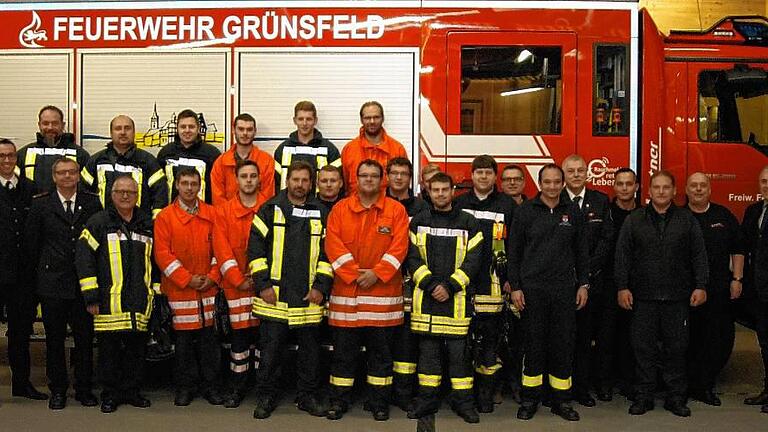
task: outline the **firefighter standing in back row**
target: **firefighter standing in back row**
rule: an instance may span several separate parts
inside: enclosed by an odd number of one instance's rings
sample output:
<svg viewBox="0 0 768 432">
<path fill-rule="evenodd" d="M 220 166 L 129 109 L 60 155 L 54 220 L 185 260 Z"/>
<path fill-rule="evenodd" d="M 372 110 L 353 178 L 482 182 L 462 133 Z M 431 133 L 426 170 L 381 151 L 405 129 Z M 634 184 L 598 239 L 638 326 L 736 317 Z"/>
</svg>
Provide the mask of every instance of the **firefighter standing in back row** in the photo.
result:
<svg viewBox="0 0 768 432">
<path fill-rule="evenodd" d="M 389 419 L 389 401 L 393 366 L 390 346 L 394 329 L 403 323 L 404 316 L 403 307 L 401 265 L 408 252 L 408 216 L 402 205 L 384 195 L 381 186 L 384 168 L 376 160 L 366 159 L 359 164 L 356 175 L 360 185 L 356 194 L 339 202 L 329 214 L 325 249 L 334 271 L 334 282 L 329 303 L 329 324 L 332 328 L 334 349 L 331 367 L 331 399 L 327 417 L 332 420 L 340 419 L 351 404 L 351 392 L 356 372 L 356 359 L 362 344 L 368 353 L 367 381 L 370 386 L 369 397 L 365 407 L 371 411 L 375 420 L 381 421 Z"/>
<path fill-rule="evenodd" d="M 175 183 L 178 195 L 174 202 L 159 213 L 154 225 L 155 241 L 154 253 L 157 265 L 162 272 L 161 290 L 167 297 L 173 316 L 172 320 L 175 333 L 175 392 L 174 405 L 179 406 L 188 406 L 197 394 L 201 394 L 211 405 L 220 405 L 224 402 L 219 390 L 219 378 L 220 350 L 214 329 L 214 304 L 220 278 L 219 267 L 214 257 L 213 246 L 213 227 L 215 220 L 215 210 L 198 198 L 201 179 L 199 172 L 192 167 L 184 167 L 177 172 Z"/>
<path fill-rule="evenodd" d="M 433 205 L 429 211 L 421 212 L 412 219 L 409 233 L 411 241 L 409 249 L 408 264 L 414 283 L 411 330 L 419 336 L 418 374 L 419 392 L 412 410 L 408 414 L 408 418 L 420 418 L 436 414 L 440 404 L 439 395 L 442 378 L 443 350 L 447 351 L 449 373 L 451 385 L 451 405 L 453 410 L 468 423 L 476 423 L 480 421 L 473 400 L 473 376 L 467 346 L 472 307 L 471 300 L 475 277 L 485 267 L 481 261 L 484 236 L 479 223 L 476 218 L 452 205 L 453 189 L 452 179 L 444 173 L 437 173 L 430 182 L 429 189 Z"/>
<path fill-rule="evenodd" d="M 529 420 L 534 416 L 541 401 L 545 371 L 552 391 L 551 411 L 566 420 L 579 421 L 579 415 L 570 405 L 571 376 L 575 330 L 576 310 L 584 307 L 588 298 L 588 245 L 581 211 L 571 202 L 560 199 L 565 174 L 559 166 L 549 163 L 540 170 L 538 179 L 541 192 L 536 197 L 517 208 L 508 241 L 509 261 L 509 279 L 513 304 L 521 313 L 525 336 L 522 384 L 522 403 L 517 414 L 518 419 Z"/>
<path fill-rule="evenodd" d="M 482 245 L 480 263 L 481 268 L 473 282 L 475 316 L 473 326 L 473 336 L 478 346 L 475 368 L 477 375 L 477 400 L 478 410 L 482 413 L 490 413 L 494 410 L 493 396 L 495 388 L 495 376 L 501 365 L 498 360 L 499 345 L 504 331 L 503 315 L 504 299 L 502 295 L 502 287 L 506 281 L 506 238 L 511 222 L 514 205 L 510 197 L 496 190 L 497 163 L 491 156 L 482 155 L 475 158 L 472 163 L 472 190 L 456 199 L 456 208 L 472 215 L 478 220 L 485 241 Z"/>
<path fill-rule="evenodd" d="M 276 406 L 279 395 L 279 381 L 289 335 L 295 336 L 298 342 L 297 375 L 297 407 L 314 416 L 326 416 L 326 409 L 320 401 L 319 361 L 320 357 L 319 329 L 324 313 L 323 305 L 329 293 L 334 274 L 323 249 L 324 226 L 327 219 L 327 210 L 312 194 L 315 169 L 307 161 L 298 160 L 291 163 L 286 172 L 287 188 L 265 203 L 253 219 L 248 245 L 249 267 L 257 295 L 253 303 L 253 314 L 262 319 L 260 331 L 261 360 L 257 374 L 257 399 L 253 417 L 260 419 L 269 417 Z"/>
</svg>

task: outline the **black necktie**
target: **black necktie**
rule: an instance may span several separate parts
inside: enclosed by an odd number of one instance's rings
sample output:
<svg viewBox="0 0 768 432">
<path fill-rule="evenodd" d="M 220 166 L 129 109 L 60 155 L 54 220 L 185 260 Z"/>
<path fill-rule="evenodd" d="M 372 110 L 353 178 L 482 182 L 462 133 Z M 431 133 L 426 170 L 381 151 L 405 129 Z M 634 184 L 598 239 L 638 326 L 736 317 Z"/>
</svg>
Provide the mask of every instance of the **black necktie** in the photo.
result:
<svg viewBox="0 0 768 432">
<path fill-rule="evenodd" d="M 573 198 L 573 202 L 577 205 L 577 207 L 581 208 L 580 202 L 581 202 L 582 197 L 580 196 L 576 196 Z"/>
<path fill-rule="evenodd" d="M 66 212 L 70 219 L 74 216 L 72 205 L 72 201 L 71 200 L 67 200 L 65 201 L 66 207 Z"/>
<path fill-rule="evenodd" d="M 11 181 L 6 181 L 5 186 L 4 184 L 5 189 L 9 192 L 12 190 L 12 185 Z"/>
</svg>

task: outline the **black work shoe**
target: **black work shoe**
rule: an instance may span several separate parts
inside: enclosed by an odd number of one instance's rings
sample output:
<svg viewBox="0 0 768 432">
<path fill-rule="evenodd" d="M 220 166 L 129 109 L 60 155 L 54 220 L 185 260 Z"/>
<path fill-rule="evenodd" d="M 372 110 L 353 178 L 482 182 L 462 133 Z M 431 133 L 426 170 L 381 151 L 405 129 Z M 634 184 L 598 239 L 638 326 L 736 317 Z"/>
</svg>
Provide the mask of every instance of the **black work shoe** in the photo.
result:
<svg viewBox="0 0 768 432">
<path fill-rule="evenodd" d="M 435 423 L 435 418 L 434 414 L 418 417 L 417 427 L 416 432 L 436 432 Z"/>
<path fill-rule="evenodd" d="M 219 391 L 214 389 L 209 389 L 202 397 L 212 405 L 223 405 L 225 401 L 224 397 Z"/>
<path fill-rule="evenodd" d="M 652 400 L 642 399 L 638 399 L 632 403 L 628 411 L 630 415 L 642 415 L 649 411 L 654 409 L 654 404 Z"/>
<path fill-rule="evenodd" d="M 575 395 L 574 400 L 581 405 L 587 407 L 595 407 L 596 403 L 595 399 L 587 392 L 580 392 Z"/>
<path fill-rule="evenodd" d="M 523 420 L 529 420 L 533 418 L 538 408 L 537 404 L 528 403 L 524 402 L 519 408 L 517 412 L 517 418 Z"/>
<path fill-rule="evenodd" d="M 177 390 L 175 394 L 174 401 L 174 406 L 186 406 L 190 405 L 194 398 L 193 392 L 186 390 Z"/>
<path fill-rule="evenodd" d="M 126 398 L 125 402 L 130 405 L 137 408 L 149 408 L 151 405 L 151 401 L 142 395 L 137 393 L 133 395 Z"/>
<path fill-rule="evenodd" d="M 389 418 L 389 411 L 388 407 L 379 407 L 372 410 L 372 415 L 375 421 L 387 421 Z"/>
<path fill-rule="evenodd" d="M 761 413 L 763 413 L 768 414 L 768 404 L 766 404 L 761 407 Z"/>
<path fill-rule="evenodd" d="M 99 404 L 98 400 L 92 392 L 88 391 L 89 392 L 76 392 L 75 396 L 75 400 L 81 403 L 82 406 L 89 407 L 93 407 Z"/>
<path fill-rule="evenodd" d="M 492 413 L 494 410 L 494 406 L 493 402 L 480 402 L 477 407 L 477 411 L 480 413 Z"/>
<path fill-rule="evenodd" d="M 558 404 L 554 404 L 551 408 L 552 413 L 559 416 L 564 419 L 568 421 L 579 421 L 580 419 L 578 412 L 573 409 L 569 404 L 565 403 L 560 403 Z"/>
<path fill-rule="evenodd" d="M 672 400 L 667 400 L 664 405 L 664 408 L 672 413 L 677 416 L 684 417 L 689 417 L 692 413 L 683 400 L 674 399 Z"/>
<path fill-rule="evenodd" d="M 241 403 L 243 398 L 241 394 L 236 391 L 231 392 L 225 399 L 223 406 L 226 408 L 235 408 L 239 407 Z"/>
<path fill-rule="evenodd" d="M 744 399 L 744 404 L 749 405 L 763 405 L 768 404 L 768 390 L 763 390 L 760 394 L 756 396 L 750 397 Z"/>
<path fill-rule="evenodd" d="M 473 424 L 478 423 L 480 420 L 478 412 L 473 408 L 465 408 L 467 409 L 456 410 L 456 414 L 460 417 L 467 423 Z"/>
<path fill-rule="evenodd" d="M 37 390 L 32 384 L 29 382 L 20 386 L 13 386 L 12 391 L 12 396 L 19 397 L 23 397 L 34 400 L 48 400 L 48 395 Z"/>
<path fill-rule="evenodd" d="M 719 399 L 711 389 L 706 390 L 698 390 L 690 392 L 690 398 L 704 403 L 708 405 L 715 406 L 721 406 L 722 404 L 721 400 Z"/>
<path fill-rule="evenodd" d="M 314 395 L 306 395 L 299 398 L 296 404 L 297 408 L 308 413 L 313 416 L 319 417 L 323 417 L 327 415 L 327 407 L 322 404 Z"/>
<path fill-rule="evenodd" d="M 602 388 L 597 391 L 596 395 L 597 399 L 604 402 L 608 402 L 612 400 L 613 393 L 613 389 L 611 388 Z"/>
<path fill-rule="evenodd" d="M 340 420 L 346 412 L 346 408 L 341 404 L 337 402 L 332 402 L 326 414 L 326 418 L 330 420 Z"/>
<path fill-rule="evenodd" d="M 116 411 L 118 407 L 118 403 L 113 399 L 103 399 L 101 403 L 101 405 L 100 409 L 102 413 L 112 413 Z"/>
<path fill-rule="evenodd" d="M 257 419 L 265 419 L 270 417 L 275 408 L 274 403 L 271 398 L 263 396 L 259 396 L 256 401 L 256 405 L 254 409 L 253 417 Z"/>
<path fill-rule="evenodd" d="M 52 393 L 52 394 L 48 402 L 48 407 L 52 410 L 61 410 L 66 407 L 67 397 L 66 393 Z"/>
</svg>

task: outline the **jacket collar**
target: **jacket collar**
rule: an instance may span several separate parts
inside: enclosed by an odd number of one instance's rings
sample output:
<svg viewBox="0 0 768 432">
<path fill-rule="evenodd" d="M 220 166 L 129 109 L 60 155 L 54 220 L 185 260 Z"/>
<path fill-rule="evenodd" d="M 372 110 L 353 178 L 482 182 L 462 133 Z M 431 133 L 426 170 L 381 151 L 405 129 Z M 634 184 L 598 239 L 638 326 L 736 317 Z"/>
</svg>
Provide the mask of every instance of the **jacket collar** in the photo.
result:
<svg viewBox="0 0 768 432">
<path fill-rule="evenodd" d="M 364 131 L 364 127 L 360 127 L 359 132 L 359 140 L 363 147 L 379 149 L 389 154 L 391 154 L 393 150 L 392 147 L 392 139 L 388 135 L 385 129 L 382 126 L 382 136 L 381 140 L 379 144 L 374 144 L 368 141 L 365 135 Z"/>
<path fill-rule="evenodd" d="M 71 133 L 63 133 L 60 138 L 55 147 L 58 148 L 76 148 L 75 142 L 74 135 Z M 39 146 L 46 147 L 48 146 L 43 135 L 39 131 L 36 134 L 36 144 Z"/>
<path fill-rule="evenodd" d="M 317 146 L 322 144 L 323 137 L 320 131 L 315 128 L 314 130 L 312 139 L 306 144 L 299 141 L 298 136 L 298 131 L 294 131 L 289 134 L 289 140 L 293 146 Z"/>
<path fill-rule="evenodd" d="M 350 206 L 351 210 L 356 213 L 360 213 L 369 210 L 362 205 L 358 194 L 352 196 Z M 373 203 L 372 207 L 377 207 L 379 210 L 383 210 L 385 205 L 385 200 L 387 199 L 386 194 L 380 193 L 377 201 Z"/>
</svg>

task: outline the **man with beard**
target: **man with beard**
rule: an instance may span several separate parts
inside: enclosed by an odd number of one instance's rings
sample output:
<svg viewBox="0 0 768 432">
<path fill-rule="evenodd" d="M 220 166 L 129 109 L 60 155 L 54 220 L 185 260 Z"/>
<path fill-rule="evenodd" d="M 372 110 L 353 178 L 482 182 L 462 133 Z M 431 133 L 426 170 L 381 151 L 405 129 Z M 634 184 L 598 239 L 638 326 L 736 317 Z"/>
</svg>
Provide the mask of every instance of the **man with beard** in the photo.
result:
<svg viewBox="0 0 768 432">
<path fill-rule="evenodd" d="M 25 146 L 19 150 L 17 161 L 20 171 L 20 177 L 34 181 L 36 192 L 51 192 L 54 186 L 51 167 L 54 161 L 62 157 L 67 157 L 77 161 L 82 168 L 88 162 L 89 156 L 88 152 L 76 144 L 73 134 L 64 132 L 65 123 L 63 111 L 55 106 L 50 105 L 42 107 L 38 114 L 38 123 L 39 131 L 36 135 L 36 141 Z"/>
<path fill-rule="evenodd" d="M 262 319 L 260 331 L 261 349 L 261 360 L 257 376 L 257 399 L 253 417 L 260 419 L 268 418 L 276 407 L 280 375 L 289 336 L 295 336 L 299 347 L 297 361 L 297 407 L 314 416 L 325 416 L 327 408 L 320 402 L 319 362 L 320 352 L 319 329 L 324 313 L 323 305 L 330 292 L 333 272 L 323 249 L 323 237 L 327 211 L 311 194 L 315 170 L 307 161 L 296 160 L 287 168 L 287 188 L 263 205 L 253 220 L 248 246 L 249 267 L 258 298 L 254 297 L 253 314 Z"/>
</svg>

